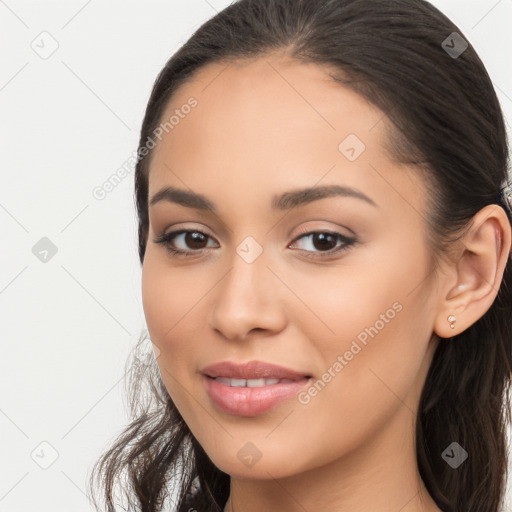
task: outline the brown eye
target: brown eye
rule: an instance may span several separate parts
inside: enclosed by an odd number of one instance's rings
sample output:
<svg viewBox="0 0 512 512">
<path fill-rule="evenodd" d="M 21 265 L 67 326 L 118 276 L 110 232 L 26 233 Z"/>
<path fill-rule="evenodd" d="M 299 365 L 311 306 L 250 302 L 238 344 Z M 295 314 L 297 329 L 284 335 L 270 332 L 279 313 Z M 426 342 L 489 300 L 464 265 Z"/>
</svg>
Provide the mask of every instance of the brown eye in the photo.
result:
<svg viewBox="0 0 512 512">
<path fill-rule="evenodd" d="M 333 249 L 337 243 L 337 237 L 330 233 L 313 233 L 312 236 L 312 243 L 315 248 L 321 250 L 320 251 Z"/>
<path fill-rule="evenodd" d="M 313 254 L 307 255 L 311 257 L 322 257 L 322 253 L 329 255 L 346 250 L 356 242 L 355 238 L 350 238 L 343 235 L 341 233 L 325 231 L 318 231 L 316 232 L 308 232 L 303 234 L 295 239 L 294 243 L 303 239 L 309 239 L 309 243 L 304 244 L 303 250 Z"/>
<path fill-rule="evenodd" d="M 186 245 L 190 248 L 197 249 L 201 249 L 206 248 L 202 245 L 207 242 L 208 236 L 201 232 L 190 231 L 185 233 L 184 241 Z"/>
<path fill-rule="evenodd" d="M 161 235 L 154 240 L 155 243 L 161 244 L 174 256 L 189 256 L 199 255 L 207 249 L 213 247 L 207 245 L 209 240 L 213 240 L 213 238 L 203 232 L 195 230 L 180 230 Z M 309 238 L 310 242 L 301 250 L 305 252 L 307 257 L 316 258 L 328 257 L 347 250 L 358 241 L 354 238 L 349 238 L 337 232 L 321 231 L 315 232 L 307 232 L 296 238 L 294 243 L 300 240 Z M 181 245 L 185 247 L 178 247 Z"/>
<path fill-rule="evenodd" d="M 172 255 L 181 255 L 190 256 L 194 254 L 199 254 L 204 250 L 208 248 L 206 244 L 211 237 L 201 231 L 193 230 L 179 230 L 158 236 L 154 241 L 155 243 L 164 245 L 164 246 Z M 184 247 L 179 247 L 180 244 L 186 246 Z M 177 242 L 179 242 L 176 248 Z"/>
</svg>

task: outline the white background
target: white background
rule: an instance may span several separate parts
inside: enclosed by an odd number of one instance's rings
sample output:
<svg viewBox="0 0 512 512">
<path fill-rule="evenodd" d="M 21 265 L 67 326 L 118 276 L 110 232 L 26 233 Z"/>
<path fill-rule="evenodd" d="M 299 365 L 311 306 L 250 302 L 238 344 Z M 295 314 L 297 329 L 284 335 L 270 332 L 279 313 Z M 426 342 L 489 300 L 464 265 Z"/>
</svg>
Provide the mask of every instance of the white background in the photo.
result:
<svg viewBox="0 0 512 512">
<path fill-rule="evenodd" d="M 109 0 L 80 0 L 56 1 L 0 0 L 0 227 L 1 231 L 0 282 L 1 355 L 0 360 L 0 512 L 92 511 L 84 493 L 86 476 L 93 462 L 127 420 L 124 404 L 122 377 L 125 359 L 145 324 L 142 306 L 133 191 L 133 172 L 101 202 L 91 192 L 124 164 L 136 149 L 141 121 L 152 83 L 165 62 L 202 22 L 230 3 L 226 0 Z M 488 69 L 505 112 L 509 131 L 512 118 L 512 0 L 437 0 L 432 2 L 456 23 L 477 50 Z M 30 46 L 44 30 L 59 44 L 55 53 L 44 60 Z M 48 237 L 59 251 L 45 264 L 31 252 L 40 238 Z M 59 456 L 47 470 L 37 465 L 51 462 L 52 448 L 39 443 L 48 442 Z"/>
</svg>

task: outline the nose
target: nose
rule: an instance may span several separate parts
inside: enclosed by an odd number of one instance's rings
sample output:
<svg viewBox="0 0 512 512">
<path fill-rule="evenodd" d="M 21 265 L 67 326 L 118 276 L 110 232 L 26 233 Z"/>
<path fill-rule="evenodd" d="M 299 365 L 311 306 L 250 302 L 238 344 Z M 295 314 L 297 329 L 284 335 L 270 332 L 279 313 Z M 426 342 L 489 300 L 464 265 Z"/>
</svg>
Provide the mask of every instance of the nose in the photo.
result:
<svg viewBox="0 0 512 512">
<path fill-rule="evenodd" d="M 285 303 L 287 299 L 281 294 L 285 293 L 286 288 L 273 271 L 268 268 L 264 253 L 250 264 L 237 254 L 234 255 L 231 269 L 214 289 L 216 293 L 211 296 L 212 306 L 209 325 L 226 338 L 232 340 L 243 340 L 252 332 L 263 331 L 269 335 L 277 333 L 284 329 L 286 325 Z"/>
</svg>

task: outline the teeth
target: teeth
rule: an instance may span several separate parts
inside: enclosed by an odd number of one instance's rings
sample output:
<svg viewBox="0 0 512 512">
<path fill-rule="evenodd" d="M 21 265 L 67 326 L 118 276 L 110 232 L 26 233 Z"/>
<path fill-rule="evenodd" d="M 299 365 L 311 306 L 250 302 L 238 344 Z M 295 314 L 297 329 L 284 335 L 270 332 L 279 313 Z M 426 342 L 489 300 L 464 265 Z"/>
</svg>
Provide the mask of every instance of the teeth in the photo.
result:
<svg viewBox="0 0 512 512">
<path fill-rule="evenodd" d="M 257 379 L 235 379 L 219 377 L 216 377 L 215 380 L 229 386 L 234 387 L 260 387 L 278 384 L 279 383 L 287 383 L 294 381 L 291 379 L 279 379 L 271 378 L 263 379 L 265 378 Z"/>
<path fill-rule="evenodd" d="M 262 378 L 260 379 L 250 379 L 246 381 L 246 386 L 249 387 L 261 387 L 267 385 L 278 384 L 276 383 L 280 380 L 276 379 L 267 379 L 267 381 L 264 381 L 266 380 Z"/>
</svg>

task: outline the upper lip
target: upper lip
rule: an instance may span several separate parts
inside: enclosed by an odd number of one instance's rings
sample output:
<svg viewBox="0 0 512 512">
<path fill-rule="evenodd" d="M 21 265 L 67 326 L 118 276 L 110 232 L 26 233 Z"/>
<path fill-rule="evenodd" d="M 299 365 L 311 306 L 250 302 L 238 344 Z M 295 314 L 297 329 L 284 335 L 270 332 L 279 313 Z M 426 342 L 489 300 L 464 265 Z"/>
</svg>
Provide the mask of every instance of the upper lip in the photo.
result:
<svg viewBox="0 0 512 512">
<path fill-rule="evenodd" d="M 284 379 L 299 380 L 309 376 L 307 372 L 296 371 L 292 369 L 277 365 L 258 361 L 252 361 L 244 363 L 236 363 L 229 361 L 225 361 L 206 366 L 200 372 L 213 378 L 218 377 L 245 379 L 274 378 L 279 379 Z"/>
</svg>

